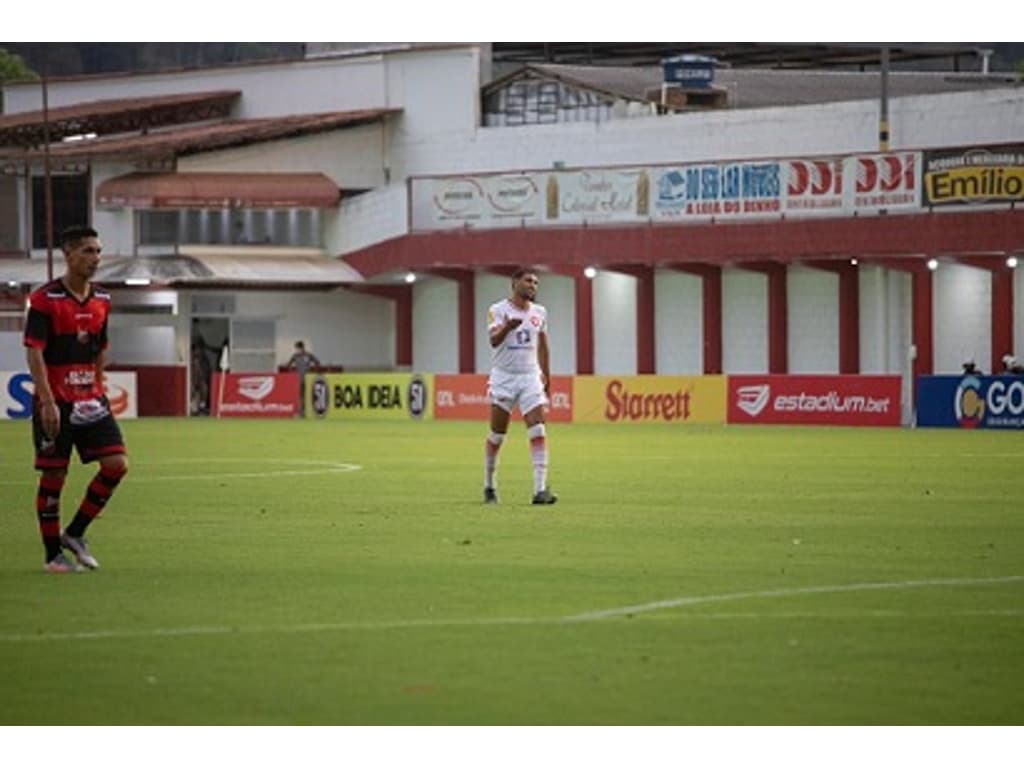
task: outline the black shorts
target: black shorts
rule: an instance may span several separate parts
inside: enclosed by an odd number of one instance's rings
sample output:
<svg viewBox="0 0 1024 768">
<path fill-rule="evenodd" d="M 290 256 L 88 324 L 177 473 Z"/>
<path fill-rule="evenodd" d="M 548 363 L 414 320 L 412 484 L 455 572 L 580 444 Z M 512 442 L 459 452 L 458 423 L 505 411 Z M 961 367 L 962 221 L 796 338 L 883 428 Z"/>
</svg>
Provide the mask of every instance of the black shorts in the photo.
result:
<svg viewBox="0 0 1024 768">
<path fill-rule="evenodd" d="M 60 414 L 60 430 L 56 440 L 50 440 L 43 432 L 37 403 L 33 411 L 32 423 L 33 429 L 33 441 L 36 453 L 35 469 L 60 469 L 68 467 L 72 446 L 76 449 L 82 462 L 87 464 L 104 456 L 126 453 L 123 437 L 116 421 L 110 410 L 109 402 L 105 396 L 89 402 L 93 405 L 84 414 L 81 407 L 71 403 L 58 403 Z"/>
</svg>

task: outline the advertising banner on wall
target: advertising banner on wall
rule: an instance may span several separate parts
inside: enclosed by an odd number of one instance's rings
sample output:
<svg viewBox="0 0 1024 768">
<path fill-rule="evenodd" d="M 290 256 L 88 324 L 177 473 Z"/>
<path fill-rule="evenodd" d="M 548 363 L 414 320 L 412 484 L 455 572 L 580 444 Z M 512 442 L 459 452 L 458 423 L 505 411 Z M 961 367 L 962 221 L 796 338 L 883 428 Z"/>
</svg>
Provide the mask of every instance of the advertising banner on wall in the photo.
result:
<svg viewBox="0 0 1024 768">
<path fill-rule="evenodd" d="M 726 388 L 724 376 L 679 377 L 673 376 L 639 375 L 622 377 L 604 376 L 575 376 L 573 382 L 573 420 L 577 422 L 606 423 L 724 423 L 726 415 Z"/>
<path fill-rule="evenodd" d="M 307 417 L 318 418 L 417 420 L 433 417 L 434 374 L 385 373 L 359 373 L 319 374 L 307 376 Z"/>
<path fill-rule="evenodd" d="M 923 157 L 918 151 L 836 157 L 700 163 L 669 166 L 582 169 L 413 179 L 411 183 L 412 226 L 414 230 L 548 226 L 575 226 L 589 224 L 684 223 L 789 216 L 800 217 L 828 215 L 843 216 L 920 207 L 921 197 L 920 171 Z"/>
<path fill-rule="evenodd" d="M 1024 202 L 1024 144 L 985 148 L 973 147 L 924 152 L 923 164 L 923 204 L 932 207 Z"/>
<path fill-rule="evenodd" d="M 899 426 L 901 413 L 901 381 L 899 376 L 843 375 L 729 375 L 728 380 L 728 422 L 732 424 L 787 424 L 865 426 Z"/>
<path fill-rule="evenodd" d="M 484 374 L 434 374 L 434 417 L 439 420 L 454 419 L 487 421 L 490 417 L 490 403 L 487 396 L 487 384 L 488 376 Z M 546 415 L 546 420 L 554 422 L 572 422 L 573 411 L 572 404 L 572 376 L 552 376 L 551 387 L 551 403 Z M 517 408 L 513 413 L 513 418 L 519 418 L 521 414 Z"/>
<path fill-rule="evenodd" d="M 861 155 L 846 158 L 844 166 L 844 213 L 868 213 L 882 209 L 891 210 L 920 208 L 920 186 L 918 176 L 921 164 L 921 152 L 902 152 L 897 153 Z"/>
<path fill-rule="evenodd" d="M 252 373 L 224 373 L 213 373 L 211 396 L 211 416 L 227 417 L 270 418 L 292 418 L 299 412 L 299 374 L 293 372 L 256 374 Z"/>
<path fill-rule="evenodd" d="M 11 419 L 26 419 L 31 417 L 34 386 L 31 376 L 27 371 L 0 371 L 0 418 Z M 137 419 L 138 410 L 137 375 L 133 372 L 106 372 L 104 376 L 105 390 L 109 400 L 112 413 L 119 419 Z"/>
<path fill-rule="evenodd" d="M 952 375 L 918 377 L 917 425 L 924 427 L 940 427 L 1006 429 L 1024 429 L 1024 376 L 996 376 Z"/>
</svg>

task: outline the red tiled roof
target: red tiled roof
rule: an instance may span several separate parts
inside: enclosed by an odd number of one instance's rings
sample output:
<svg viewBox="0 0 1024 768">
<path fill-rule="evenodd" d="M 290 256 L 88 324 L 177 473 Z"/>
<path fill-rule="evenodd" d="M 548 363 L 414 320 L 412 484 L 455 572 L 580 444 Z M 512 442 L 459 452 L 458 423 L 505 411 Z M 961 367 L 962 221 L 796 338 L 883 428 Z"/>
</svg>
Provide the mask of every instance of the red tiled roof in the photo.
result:
<svg viewBox="0 0 1024 768">
<path fill-rule="evenodd" d="M 364 110 L 246 120 L 233 120 L 217 123 L 155 131 L 140 135 L 114 136 L 50 146 L 50 156 L 54 161 L 95 159 L 104 158 L 147 159 L 169 158 L 206 151 L 316 133 L 379 121 L 386 115 L 399 113 L 399 109 L 372 109 Z M 28 150 L 0 149 L 0 160 L 12 161 L 39 160 L 43 155 L 41 150 Z"/>
<path fill-rule="evenodd" d="M 122 132 L 225 117 L 229 112 L 231 104 L 242 92 L 235 90 L 216 91 L 135 98 L 112 99 L 80 103 L 49 109 L 47 115 L 50 141 L 57 141 L 66 136 L 91 132 Z M 0 146 L 32 146 L 42 143 L 43 127 L 43 111 L 36 111 L 0 115 Z"/>
<path fill-rule="evenodd" d="M 96 190 L 97 205 L 110 208 L 207 208 L 230 207 L 288 208 L 328 208 L 337 206 L 340 199 L 340 191 L 333 181 L 321 173 L 134 173 L 103 181 Z"/>
</svg>

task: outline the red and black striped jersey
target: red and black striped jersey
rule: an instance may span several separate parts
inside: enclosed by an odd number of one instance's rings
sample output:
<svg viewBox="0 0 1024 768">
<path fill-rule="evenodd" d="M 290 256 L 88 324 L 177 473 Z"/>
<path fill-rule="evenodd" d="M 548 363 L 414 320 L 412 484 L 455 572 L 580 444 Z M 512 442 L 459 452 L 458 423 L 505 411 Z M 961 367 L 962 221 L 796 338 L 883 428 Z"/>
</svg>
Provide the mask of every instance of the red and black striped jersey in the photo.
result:
<svg viewBox="0 0 1024 768">
<path fill-rule="evenodd" d="M 100 397 L 103 393 L 103 387 L 97 372 L 97 362 L 102 350 L 106 349 L 108 342 L 107 332 L 110 303 L 110 294 L 94 284 L 85 300 L 79 301 L 58 278 L 30 294 L 29 310 L 24 335 L 24 346 L 42 349 L 47 368 L 48 380 L 56 401 L 72 402 Z"/>
</svg>

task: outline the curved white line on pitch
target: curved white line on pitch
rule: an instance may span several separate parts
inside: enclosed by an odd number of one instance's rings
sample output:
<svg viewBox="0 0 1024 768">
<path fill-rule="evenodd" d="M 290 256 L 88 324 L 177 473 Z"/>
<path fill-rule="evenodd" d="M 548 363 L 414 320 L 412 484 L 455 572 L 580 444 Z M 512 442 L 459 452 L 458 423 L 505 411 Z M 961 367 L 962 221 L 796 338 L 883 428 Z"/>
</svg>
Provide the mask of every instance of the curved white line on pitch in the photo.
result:
<svg viewBox="0 0 1024 768">
<path fill-rule="evenodd" d="M 254 459 L 212 458 L 207 459 L 191 458 L 154 461 L 137 461 L 133 463 L 130 475 L 132 486 L 139 483 L 190 480 L 207 480 L 214 481 L 229 478 L 272 478 L 346 473 L 361 470 L 361 465 L 351 463 L 317 460 L 281 459 L 258 458 Z M 148 467 L 184 464 L 198 464 L 205 465 L 218 464 L 249 464 L 298 465 L 315 468 L 288 470 L 272 470 L 245 472 L 223 472 L 199 474 L 151 475 L 145 474 Z M 34 477 L 24 480 L 0 481 L 0 485 L 25 485 L 35 483 Z"/>
<path fill-rule="evenodd" d="M 465 626 L 473 627 L 523 625 L 564 625 L 598 621 L 670 608 L 745 599 L 759 599 L 803 595 L 882 590 L 894 590 L 949 586 L 968 586 L 1024 582 L 1024 576 L 1014 576 L 982 578 L 952 578 L 895 582 L 866 583 L 730 593 L 689 597 L 561 617 L 501 617 L 474 619 L 422 619 L 358 622 L 315 623 L 290 625 L 206 626 L 136 630 L 101 630 L 66 633 L 14 634 L 0 636 L 0 642 L 11 642 L 178 637 L 242 634 L 295 633 L 355 630 L 376 630 Z M 794 614 L 691 614 L 686 618 L 788 618 Z M 971 611 L 945 615 L 983 615 L 1018 616 L 1020 611 L 997 610 L 990 612 Z M 911 618 L 915 615 L 875 611 L 857 615 L 872 618 Z M 827 619 L 830 614 L 813 614 Z"/>
<path fill-rule="evenodd" d="M 683 597 L 578 614 L 563 618 L 564 622 L 585 622 L 663 610 L 672 608 L 739 600 L 785 597 L 809 594 L 829 594 L 847 592 L 911 589 L 944 586 L 965 586 L 1019 582 L 1024 580 L 1024 575 L 986 578 L 952 578 L 890 582 L 872 582 L 843 585 L 821 586 L 729 593 L 717 595 Z"/>
</svg>

